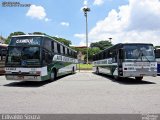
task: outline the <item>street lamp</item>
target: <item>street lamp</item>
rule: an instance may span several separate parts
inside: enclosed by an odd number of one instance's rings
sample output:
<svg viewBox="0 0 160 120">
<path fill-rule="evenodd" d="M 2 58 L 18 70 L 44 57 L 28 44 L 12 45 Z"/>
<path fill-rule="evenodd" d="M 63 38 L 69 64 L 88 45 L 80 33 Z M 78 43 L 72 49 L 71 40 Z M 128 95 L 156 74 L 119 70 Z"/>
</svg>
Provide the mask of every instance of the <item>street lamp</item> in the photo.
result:
<svg viewBox="0 0 160 120">
<path fill-rule="evenodd" d="M 90 8 L 86 7 L 83 8 L 84 15 L 86 19 L 86 40 L 87 54 L 87 65 L 88 63 L 88 26 L 87 13 L 88 12 L 90 11 Z"/>
<path fill-rule="evenodd" d="M 107 38 L 110 40 L 110 44 L 111 42 L 112 38 Z"/>
</svg>

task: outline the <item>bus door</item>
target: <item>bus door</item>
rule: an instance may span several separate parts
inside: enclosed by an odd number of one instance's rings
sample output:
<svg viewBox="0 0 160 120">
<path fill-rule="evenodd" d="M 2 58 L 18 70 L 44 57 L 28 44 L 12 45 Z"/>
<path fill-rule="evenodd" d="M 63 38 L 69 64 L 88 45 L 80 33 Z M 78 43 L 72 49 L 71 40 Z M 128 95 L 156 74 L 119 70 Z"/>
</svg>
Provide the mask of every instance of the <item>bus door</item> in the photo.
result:
<svg viewBox="0 0 160 120">
<path fill-rule="evenodd" d="M 117 57 L 118 55 L 117 59 L 118 71 L 118 76 L 123 76 L 123 66 L 122 65 L 124 57 L 124 53 L 122 48 L 121 47 L 118 51 Z"/>
</svg>

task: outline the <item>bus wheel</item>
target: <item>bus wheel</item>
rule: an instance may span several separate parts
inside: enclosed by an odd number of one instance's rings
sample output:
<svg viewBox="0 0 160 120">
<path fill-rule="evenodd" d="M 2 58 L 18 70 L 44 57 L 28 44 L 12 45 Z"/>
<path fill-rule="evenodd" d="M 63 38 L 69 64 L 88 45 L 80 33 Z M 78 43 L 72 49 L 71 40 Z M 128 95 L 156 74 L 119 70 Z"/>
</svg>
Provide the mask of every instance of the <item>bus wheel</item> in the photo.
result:
<svg viewBox="0 0 160 120">
<path fill-rule="evenodd" d="M 50 80 L 53 81 L 56 79 L 56 70 L 53 70 L 50 75 Z"/>
<path fill-rule="evenodd" d="M 72 74 L 76 73 L 75 72 L 75 68 L 73 66 L 72 70 Z"/>
<path fill-rule="evenodd" d="M 119 76 L 115 76 L 114 74 L 113 78 L 114 76 L 114 80 L 119 80 L 121 78 Z"/>
<path fill-rule="evenodd" d="M 96 74 L 99 74 L 99 68 L 97 66 L 96 70 Z"/>
<path fill-rule="evenodd" d="M 144 78 L 142 77 L 136 77 L 134 78 L 138 81 L 140 81 Z"/>
</svg>

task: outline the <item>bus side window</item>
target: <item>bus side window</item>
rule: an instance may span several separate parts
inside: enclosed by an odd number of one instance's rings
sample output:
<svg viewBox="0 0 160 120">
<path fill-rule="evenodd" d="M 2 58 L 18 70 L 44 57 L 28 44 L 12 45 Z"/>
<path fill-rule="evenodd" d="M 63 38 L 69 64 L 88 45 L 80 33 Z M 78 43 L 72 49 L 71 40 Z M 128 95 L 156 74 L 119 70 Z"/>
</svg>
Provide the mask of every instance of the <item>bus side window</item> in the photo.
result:
<svg viewBox="0 0 160 120">
<path fill-rule="evenodd" d="M 47 50 L 52 51 L 52 43 L 50 39 L 49 38 L 45 38 L 44 45 L 44 46 Z"/>
<path fill-rule="evenodd" d="M 43 51 L 42 55 L 43 59 L 43 65 L 44 65 L 48 64 L 52 62 L 52 57 L 51 53 L 48 52 L 44 50 Z"/>
<path fill-rule="evenodd" d="M 57 42 L 54 42 L 54 53 L 57 53 L 58 51 L 57 46 Z"/>
<path fill-rule="evenodd" d="M 54 52 L 54 41 L 52 41 L 52 52 Z"/>
<path fill-rule="evenodd" d="M 67 47 L 65 47 L 65 55 L 67 55 Z"/>
<path fill-rule="evenodd" d="M 112 54 L 112 61 L 114 64 L 117 60 L 115 59 L 117 58 L 116 55 L 117 57 L 116 52 L 117 51 L 113 51 Z"/>
<path fill-rule="evenodd" d="M 61 54 L 61 50 L 60 45 L 61 44 L 57 43 L 57 49 L 59 54 Z"/>
<path fill-rule="evenodd" d="M 63 53 L 65 56 L 65 47 L 63 45 Z"/>
<path fill-rule="evenodd" d="M 45 50 L 43 50 L 42 53 L 42 61 L 43 65 L 46 65 L 47 64 L 46 59 Z"/>
<path fill-rule="evenodd" d="M 60 45 L 60 52 L 63 56 L 63 47 L 64 46 Z"/>
</svg>

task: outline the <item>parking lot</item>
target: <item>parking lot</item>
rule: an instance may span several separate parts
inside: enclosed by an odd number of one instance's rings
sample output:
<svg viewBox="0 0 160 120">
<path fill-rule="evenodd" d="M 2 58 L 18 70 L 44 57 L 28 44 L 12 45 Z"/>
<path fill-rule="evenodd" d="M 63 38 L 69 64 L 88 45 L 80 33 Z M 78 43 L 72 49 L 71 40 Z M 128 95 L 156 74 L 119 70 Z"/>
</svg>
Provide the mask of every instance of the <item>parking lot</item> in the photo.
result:
<svg viewBox="0 0 160 120">
<path fill-rule="evenodd" d="M 0 113 L 30 113 L 34 114 L 39 113 L 46 113 L 50 114 L 57 113 L 69 113 L 80 114 L 84 113 L 86 114 L 90 113 L 90 114 L 94 113 L 98 114 L 113 113 L 127 114 L 140 113 L 159 113 L 160 109 L 160 76 L 156 77 L 144 77 L 143 81 L 136 81 L 132 78 L 128 79 L 124 79 L 117 81 L 108 76 L 104 75 L 97 75 L 91 72 L 82 71 L 72 75 L 68 75 L 63 77 L 58 78 L 56 81 L 52 82 L 45 81 L 43 82 L 39 82 L 7 81 L 4 76 L 0 76 Z"/>
</svg>

